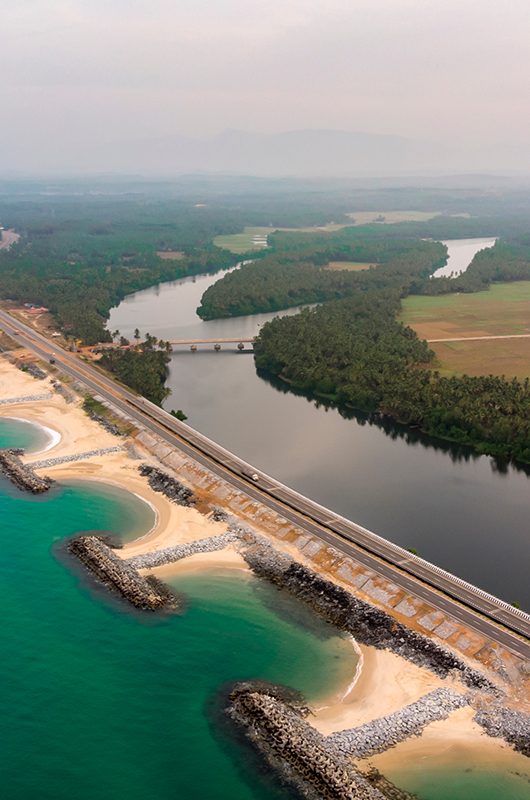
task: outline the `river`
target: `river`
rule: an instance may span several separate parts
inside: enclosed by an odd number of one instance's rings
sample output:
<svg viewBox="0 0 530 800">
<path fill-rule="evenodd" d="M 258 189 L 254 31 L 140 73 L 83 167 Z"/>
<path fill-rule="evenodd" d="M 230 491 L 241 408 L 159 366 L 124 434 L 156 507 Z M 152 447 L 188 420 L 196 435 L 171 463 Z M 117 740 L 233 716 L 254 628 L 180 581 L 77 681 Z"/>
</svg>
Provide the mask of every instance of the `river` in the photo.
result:
<svg viewBox="0 0 530 800">
<path fill-rule="evenodd" d="M 294 394 L 257 376 L 250 353 L 204 351 L 173 354 L 168 384 L 173 391 L 165 407 L 185 410 L 191 425 L 261 469 L 317 501 L 405 547 L 414 548 L 422 556 L 498 596 L 530 608 L 529 568 L 522 555 L 528 552 L 529 482 L 526 473 L 511 466 L 500 471 L 492 459 L 418 435 L 410 435 L 396 427 L 385 430 L 360 418 L 346 419 L 336 410 Z M 190 278 L 161 285 L 127 297 L 111 314 L 109 328 L 130 337 L 136 327 L 164 339 L 251 337 L 273 314 L 203 322 L 194 313 L 206 288 L 220 278 L 220 274 Z M 466 240 L 467 260 L 486 245 L 485 240 Z M 447 241 L 450 259 L 462 252 L 462 242 Z"/>
<path fill-rule="evenodd" d="M 456 277 L 466 271 L 476 253 L 483 249 L 487 249 L 494 246 L 497 239 L 493 238 L 477 239 L 447 240 L 441 242 L 448 247 L 448 256 L 447 263 L 433 274 L 433 277 Z"/>
</svg>

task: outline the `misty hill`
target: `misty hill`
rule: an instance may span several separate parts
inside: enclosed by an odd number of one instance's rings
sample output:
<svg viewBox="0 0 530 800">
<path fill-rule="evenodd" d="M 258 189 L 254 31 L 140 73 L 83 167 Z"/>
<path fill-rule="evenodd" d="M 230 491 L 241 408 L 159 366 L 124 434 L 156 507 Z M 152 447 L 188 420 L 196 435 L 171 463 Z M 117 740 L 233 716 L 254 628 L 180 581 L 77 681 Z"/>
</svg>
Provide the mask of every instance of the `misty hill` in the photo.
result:
<svg viewBox="0 0 530 800">
<path fill-rule="evenodd" d="M 441 146 L 396 136 L 326 130 L 300 130 L 271 134 L 229 130 L 210 138 L 198 139 L 178 135 L 148 140 L 124 141 L 100 147 L 84 156 L 82 163 L 96 170 L 125 173 L 159 174 L 201 172 L 258 175 L 315 176 L 348 176 L 414 174 L 423 171 L 444 171 L 447 164 L 447 153 Z"/>
<path fill-rule="evenodd" d="M 316 178 L 401 179 L 469 173 L 464 180 L 469 183 L 470 174 L 485 173 L 528 174 L 530 170 L 530 149 L 498 146 L 494 148 L 484 146 L 458 147 L 397 136 L 321 129 L 317 130 L 297 130 L 270 134 L 237 130 L 228 130 L 210 137 L 199 138 L 177 135 L 147 139 L 132 139 L 81 147 L 75 140 L 50 142 L 44 154 L 22 140 L 15 146 L 0 150 L 0 174 L 94 175 L 99 174 L 172 178 L 191 174 L 272 177 Z"/>
</svg>

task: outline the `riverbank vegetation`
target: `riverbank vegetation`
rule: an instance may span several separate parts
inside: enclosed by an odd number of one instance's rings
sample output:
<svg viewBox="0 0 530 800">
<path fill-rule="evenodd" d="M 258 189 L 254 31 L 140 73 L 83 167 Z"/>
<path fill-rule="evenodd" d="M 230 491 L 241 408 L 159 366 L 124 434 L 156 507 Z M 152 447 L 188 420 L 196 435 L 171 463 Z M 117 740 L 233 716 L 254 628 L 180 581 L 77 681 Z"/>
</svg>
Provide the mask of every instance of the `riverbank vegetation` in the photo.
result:
<svg viewBox="0 0 530 800">
<path fill-rule="evenodd" d="M 102 367 L 115 375 L 117 379 L 154 403 L 160 405 L 170 395 L 170 390 L 165 386 L 169 373 L 169 365 L 171 358 L 171 350 L 167 342 L 161 341 L 147 334 L 144 342 L 129 350 L 114 349 L 106 351 L 99 362 Z"/>
<path fill-rule="evenodd" d="M 0 298 L 47 306 L 63 332 L 90 344 L 112 339 L 105 326 L 110 308 L 130 293 L 161 282 L 201 272 L 212 272 L 235 264 L 238 256 L 215 246 L 216 237 L 282 228 L 268 236 L 268 250 L 254 254 L 258 260 L 227 275 L 204 294 L 199 314 L 205 319 L 271 311 L 304 304 L 325 303 L 321 308 L 265 326 L 256 347 L 257 363 L 270 374 L 343 404 L 383 414 L 439 436 L 471 444 L 479 450 L 530 461 L 524 420 L 527 386 L 496 378 L 486 385 L 477 378 L 450 379 L 433 373 L 433 353 L 413 332 L 396 320 L 401 298 L 408 295 L 474 292 L 499 281 L 530 280 L 529 192 L 502 186 L 494 193 L 479 184 L 449 190 L 444 184 L 382 188 L 377 182 L 369 188 L 342 181 L 313 182 L 197 177 L 175 183 L 105 180 L 88 183 L 73 181 L 61 185 L 0 183 L 0 222 L 22 234 L 19 242 L 0 254 Z M 158 403 L 164 401 L 169 352 L 153 340 L 131 349 L 106 352 L 100 363 L 131 387 Z M 442 239 L 499 236 L 496 247 L 479 254 L 465 274 L 456 279 L 430 277 L 446 258 Z M 353 226 L 351 210 L 359 208 L 356 223 L 377 212 L 379 221 Z M 382 209 L 392 209 L 394 224 L 384 224 Z M 419 211 L 417 219 L 398 222 L 411 208 Z M 353 262 L 373 266 L 355 272 L 347 267 Z M 345 265 L 345 269 L 326 269 L 329 263 Z M 442 213 L 427 220 L 432 209 Z"/>
<path fill-rule="evenodd" d="M 177 223 L 174 208 L 165 204 L 146 205 L 140 202 L 114 200 L 77 202 L 58 199 L 53 203 L 13 206 L 8 209 L 9 218 L 22 234 L 20 242 L 9 250 L 0 254 L 0 296 L 22 302 L 28 302 L 48 307 L 63 331 L 90 344 L 111 340 L 105 327 L 109 310 L 128 294 L 160 282 L 194 274 L 227 268 L 235 263 L 235 256 L 210 244 L 221 220 L 214 214 L 198 214 L 198 209 L 181 209 Z M 180 250 L 184 256 L 178 260 L 162 259 L 156 252 Z"/>
<path fill-rule="evenodd" d="M 296 316 L 278 318 L 264 325 L 255 344 L 257 367 L 308 393 L 324 397 L 339 404 L 388 417 L 432 435 L 474 447 L 478 452 L 530 463 L 530 382 L 508 381 L 501 377 L 478 377 L 446 378 L 426 368 L 432 365 L 433 355 L 426 342 L 419 339 L 412 329 L 397 322 L 396 315 L 399 308 L 399 293 L 386 291 L 369 293 L 325 304 L 315 309 L 306 309 Z"/>
<path fill-rule="evenodd" d="M 411 283 L 427 278 L 446 261 L 446 247 L 440 243 L 415 240 L 386 239 L 372 239 L 355 242 L 348 233 L 341 231 L 323 242 L 321 237 L 318 244 L 298 252 L 278 253 L 261 259 L 257 262 L 243 265 L 209 287 L 202 297 L 197 313 L 203 320 L 275 311 L 304 304 L 319 303 L 348 296 L 356 292 L 388 288 L 395 288 L 403 292 L 411 289 Z M 340 261 L 348 263 L 354 261 L 374 263 L 374 267 L 359 271 L 326 269 L 328 263 Z"/>
</svg>

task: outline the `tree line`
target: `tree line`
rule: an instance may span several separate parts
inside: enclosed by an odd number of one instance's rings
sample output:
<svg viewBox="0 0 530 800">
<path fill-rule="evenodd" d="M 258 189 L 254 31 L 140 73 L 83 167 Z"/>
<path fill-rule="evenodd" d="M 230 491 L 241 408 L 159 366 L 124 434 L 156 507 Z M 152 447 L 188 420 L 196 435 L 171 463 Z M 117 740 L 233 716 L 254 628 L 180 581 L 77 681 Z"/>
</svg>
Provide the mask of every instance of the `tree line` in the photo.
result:
<svg viewBox="0 0 530 800">
<path fill-rule="evenodd" d="M 254 263 L 246 264 L 229 273 L 206 290 L 197 311 L 198 315 L 206 320 L 274 311 L 305 304 L 318 303 L 347 296 L 357 292 L 391 287 L 409 291 L 413 280 L 418 285 L 446 262 L 447 248 L 439 242 L 394 239 L 390 240 L 375 239 L 350 242 L 341 231 L 322 244 L 322 236 L 317 240 L 320 244 L 297 252 L 290 251 L 275 253 Z M 343 270 L 331 271 L 324 268 L 331 261 L 361 261 L 373 263 L 374 267 L 358 272 Z"/>
<path fill-rule="evenodd" d="M 170 395 L 170 390 L 165 386 L 169 373 L 169 365 L 171 358 L 171 345 L 147 333 L 144 341 L 139 342 L 140 334 L 137 328 L 135 333 L 136 345 L 130 349 L 124 349 L 106 350 L 99 362 L 102 367 L 113 374 L 117 379 L 159 406 Z"/>
<path fill-rule="evenodd" d="M 258 368 L 307 393 L 323 397 L 340 405 L 351 407 L 400 422 L 434 436 L 471 446 L 479 453 L 530 463 L 530 387 L 528 379 L 522 382 L 492 376 L 447 378 L 430 369 L 434 354 L 412 329 L 396 321 L 400 303 L 399 291 L 386 290 L 361 294 L 303 311 L 295 316 L 277 318 L 263 326 L 255 345 L 255 360 Z"/>
</svg>

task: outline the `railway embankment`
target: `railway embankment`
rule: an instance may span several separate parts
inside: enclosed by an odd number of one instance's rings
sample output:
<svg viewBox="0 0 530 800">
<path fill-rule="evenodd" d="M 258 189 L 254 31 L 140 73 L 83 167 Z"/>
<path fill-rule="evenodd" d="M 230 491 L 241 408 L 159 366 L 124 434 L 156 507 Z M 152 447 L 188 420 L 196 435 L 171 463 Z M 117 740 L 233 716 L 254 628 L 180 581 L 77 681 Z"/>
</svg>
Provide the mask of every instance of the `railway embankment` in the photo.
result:
<svg viewBox="0 0 530 800">
<path fill-rule="evenodd" d="M 52 479 L 46 476 L 41 477 L 36 474 L 32 466 L 23 463 L 20 457 L 24 452 L 19 449 L 6 449 L 0 451 L 0 471 L 16 486 L 20 489 L 35 494 L 40 494 L 48 491 L 50 487 L 53 483 Z"/>
<path fill-rule="evenodd" d="M 138 609 L 150 611 L 177 609 L 180 604 L 178 598 L 163 584 L 151 576 L 145 577 L 126 561 L 118 557 L 114 551 L 101 538 L 94 536 L 79 536 L 72 539 L 68 544 L 68 551 L 82 562 L 92 574 L 96 578 L 108 588 L 119 595 Z"/>
<path fill-rule="evenodd" d="M 444 679 L 452 672 L 456 672 L 467 686 L 474 689 L 482 689 L 498 694 L 501 690 L 481 672 L 471 667 L 454 653 L 431 639 L 405 626 L 384 611 L 364 601 L 281 552 L 269 546 L 257 545 L 243 549 L 243 556 L 255 574 L 288 591 L 312 608 L 315 612 L 338 628 L 349 633 L 360 643 L 386 649 L 404 657 L 419 666 L 428 668 Z"/>
</svg>

